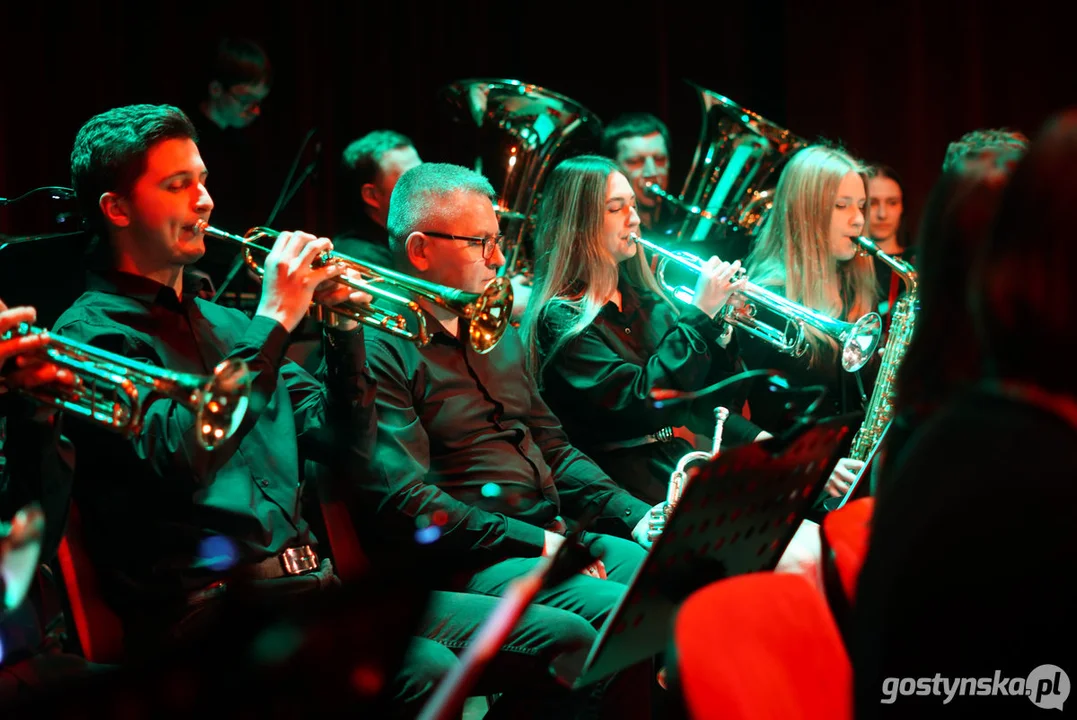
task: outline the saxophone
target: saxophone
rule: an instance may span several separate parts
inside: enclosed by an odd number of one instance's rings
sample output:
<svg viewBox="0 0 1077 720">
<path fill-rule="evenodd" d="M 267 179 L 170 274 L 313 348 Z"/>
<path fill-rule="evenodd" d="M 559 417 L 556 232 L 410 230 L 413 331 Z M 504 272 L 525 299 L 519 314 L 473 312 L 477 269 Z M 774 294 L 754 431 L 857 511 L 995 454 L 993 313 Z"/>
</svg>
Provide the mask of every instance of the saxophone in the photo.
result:
<svg viewBox="0 0 1077 720">
<path fill-rule="evenodd" d="M 917 274 L 914 268 L 905 261 L 882 252 L 873 241 L 863 236 L 855 239 L 862 251 L 881 260 L 903 279 L 906 290 L 905 294 L 896 301 L 891 311 L 891 321 L 888 340 L 883 353 L 872 396 L 862 425 L 853 440 L 849 455 L 851 459 L 865 461 L 872 453 L 893 416 L 895 385 L 897 373 L 912 336 L 918 309 Z"/>
</svg>

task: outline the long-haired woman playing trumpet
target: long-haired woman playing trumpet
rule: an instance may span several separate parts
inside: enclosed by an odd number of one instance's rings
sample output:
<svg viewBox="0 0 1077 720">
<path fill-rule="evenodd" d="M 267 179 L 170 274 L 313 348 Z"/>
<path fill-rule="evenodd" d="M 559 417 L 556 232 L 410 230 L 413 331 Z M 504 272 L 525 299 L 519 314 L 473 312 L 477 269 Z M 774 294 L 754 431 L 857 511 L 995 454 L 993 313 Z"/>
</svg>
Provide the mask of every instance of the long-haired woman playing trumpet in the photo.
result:
<svg viewBox="0 0 1077 720">
<path fill-rule="evenodd" d="M 772 209 L 744 263 L 751 282 L 802 305 L 844 322 L 854 322 L 874 309 L 877 291 L 873 260 L 859 254 L 853 238 L 863 234 L 868 200 L 866 169 L 846 152 L 817 144 L 797 152 L 784 169 L 775 190 Z M 800 357 L 786 354 L 744 332 L 741 341 L 741 355 L 749 368 L 773 368 L 785 372 L 794 386 L 827 386 L 829 393 L 819 411 L 825 416 L 858 411 L 871 392 L 869 376 L 863 371 L 852 373 L 842 370 L 840 345 L 834 338 L 807 326 L 808 351 Z M 755 384 L 748 398 L 751 421 L 774 434 L 785 429 L 790 422 L 785 406 L 790 397 Z M 835 495 L 842 495 L 862 464 L 843 459 L 827 487 Z M 781 318 L 763 318 L 780 326 Z"/>
<path fill-rule="evenodd" d="M 711 258 L 700 274 L 691 304 L 674 302 L 660 287 L 635 239 L 640 224 L 633 187 L 613 162 L 599 156 L 583 156 L 564 161 L 551 172 L 538 218 L 536 236 L 537 263 L 534 288 L 521 328 L 530 352 L 531 367 L 542 384 L 543 396 L 561 420 L 569 436 L 617 482 L 647 502 L 665 500 L 669 478 L 679 459 L 693 449 L 690 434 L 711 435 L 715 428 L 713 409 L 722 398 L 714 396 L 657 409 L 648 401 L 651 389 L 698 390 L 738 370 L 736 351 L 718 314 L 738 285 L 733 278 L 740 266 Z M 754 440 L 761 430 L 735 414 L 725 424 L 724 437 L 728 446 Z"/>
</svg>

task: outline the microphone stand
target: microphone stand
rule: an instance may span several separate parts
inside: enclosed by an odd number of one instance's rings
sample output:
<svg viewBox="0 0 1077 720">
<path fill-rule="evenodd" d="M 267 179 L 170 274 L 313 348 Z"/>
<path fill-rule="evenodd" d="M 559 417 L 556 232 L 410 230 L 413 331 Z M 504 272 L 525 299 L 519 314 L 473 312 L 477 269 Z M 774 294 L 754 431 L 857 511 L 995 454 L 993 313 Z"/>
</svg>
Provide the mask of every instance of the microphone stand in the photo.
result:
<svg viewBox="0 0 1077 720">
<path fill-rule="evenodd" d="M 74 199 L 76 195 L 74 190 L 70 188 L 57 186 L 45 186 L 36 188 L 14 198 L 0 198 L 0 207 L 16 203 L 28 197 L 38 193 L 45 192 L 51 193 L 53 199 Z"/>
<path fill-rule="evenodd" d="M 295 195 L 306 180 L 314 174 L 317 163 L 317 158 L 307 166 L 299 179 L 293 186 L 292 181 L 300 160 L 305 149 L 318 129 L 313 127 L 304 138 L 290 168 L 284 184 L 272 211 L 263 225 L 271 226 L 279 213 Z M 242 268 L 244 264 L 244 250 L 240 249 L 231 266 L 227 275 L 214 295 L 212 301 L 217 302 Z M 320 142 L 316 147 L 316 153 L 320 154 Z"/>
</svg>

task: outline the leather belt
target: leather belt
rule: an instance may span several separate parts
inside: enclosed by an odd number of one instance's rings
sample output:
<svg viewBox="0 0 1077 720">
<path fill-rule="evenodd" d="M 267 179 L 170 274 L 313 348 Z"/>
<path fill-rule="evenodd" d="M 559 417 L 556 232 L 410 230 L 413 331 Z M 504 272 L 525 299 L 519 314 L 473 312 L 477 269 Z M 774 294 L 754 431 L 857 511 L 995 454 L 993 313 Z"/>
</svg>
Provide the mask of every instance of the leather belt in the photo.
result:
<svg viewBox="0 0 1077 720">
<path fill-rule="evenodd" d="M 616 441 L 600 444 L 594 447 L 599 451 L 607 451 L 637 447 L 660 442 L 669 442 L 675 438 L 673 427 L 663 427 L 654 433 L 640 437 L 626 440 Z"/>
<path fill-rule="evenodd" d="M 262 579 L 273 579 L 282 577 L 302 575 L 317 570 L 319 566 L 319 558 L 309 544 L 300 547 L 288 548 L 279 555 L 268 558 L 258 563 L 239 566 L 235 568 L 236 574 L 243 577 Z"/>
<path fill-rule="evenodd" d="M 247 581 L 270 580 L 307 575 L 320 569 L 320 563 L 316 554 L 308 544 L 300 547 L 286 549 L 279 555 L 268 558 L 258 563 L 237 566 L 233 571 L 236 577 Z M 189 606 L 198 605 L 205 602 L 212 601 L 228 591 L 229 583 L 222 580 L 187 595 L 186 601 Z"/>
</svg>

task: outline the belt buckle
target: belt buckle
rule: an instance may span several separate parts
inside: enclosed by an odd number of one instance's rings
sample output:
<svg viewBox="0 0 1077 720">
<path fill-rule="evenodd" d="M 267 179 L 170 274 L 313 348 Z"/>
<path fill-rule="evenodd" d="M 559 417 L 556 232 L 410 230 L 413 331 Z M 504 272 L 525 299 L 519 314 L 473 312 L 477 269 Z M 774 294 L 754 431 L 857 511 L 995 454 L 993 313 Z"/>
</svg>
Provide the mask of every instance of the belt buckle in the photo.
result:
<svg viewBox="0 0 1077 720">
<path fill-rule="evenodd" d="M 280 556 L 283 567 L 285 571 L 288 575 L 298 575 L 318 569 L 318 558 L 309 545 L 296 548 L 290 548 L 284 551 Z"/>
</svg>

